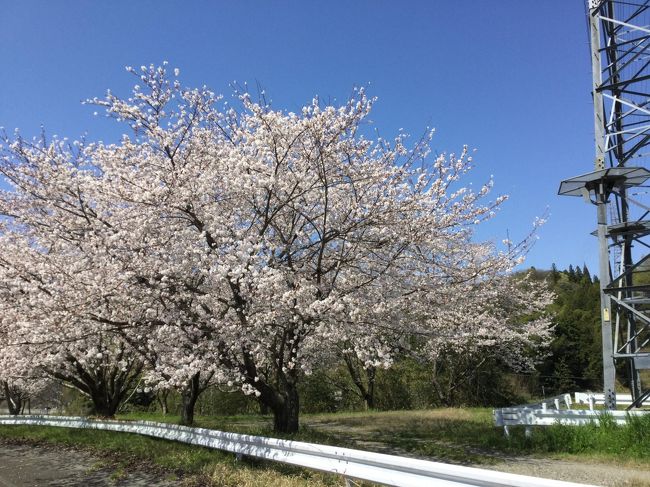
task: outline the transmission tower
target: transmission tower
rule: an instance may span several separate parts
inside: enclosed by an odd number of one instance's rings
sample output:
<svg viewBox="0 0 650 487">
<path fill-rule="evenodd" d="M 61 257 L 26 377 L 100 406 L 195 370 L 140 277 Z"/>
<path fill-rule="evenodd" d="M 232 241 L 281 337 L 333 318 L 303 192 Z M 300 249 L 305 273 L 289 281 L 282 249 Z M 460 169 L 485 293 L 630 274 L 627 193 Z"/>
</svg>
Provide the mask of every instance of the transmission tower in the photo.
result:
<svg viewBox="0 0 650 487">
<path fill-rule="evenodd" d="M 650 369 L 650 212 L 647 200 L 650 154 L 650 1 L 589 0 L 587 4 L 593 84 L 593 96 L 595 131 L 595 159 L 593 172 L 561 182 L 559 194 L 583 197 L 597 207 L 597 235 L 599 246 L 599 271 L 601 295 L 601 316 L 604 389 L 607 409 L 616 408 L 615 382 L 617 369 L 625 370 L 633 401 L 632 407 L 639 407 L 650 394 L 650 388 L 642 382 L 642 369 Z"/>
</svg>

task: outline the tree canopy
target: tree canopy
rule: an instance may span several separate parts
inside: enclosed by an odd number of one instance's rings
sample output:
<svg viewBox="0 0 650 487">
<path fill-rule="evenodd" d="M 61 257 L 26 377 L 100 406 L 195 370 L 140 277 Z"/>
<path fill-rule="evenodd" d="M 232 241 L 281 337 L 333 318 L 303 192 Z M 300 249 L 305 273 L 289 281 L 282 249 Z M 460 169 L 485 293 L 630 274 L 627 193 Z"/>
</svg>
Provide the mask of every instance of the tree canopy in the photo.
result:
<svg viewBox="0 0 650 487">
<path fill-rule="evenodd" d="M 459 154 L 432 156 L 429 133 L 409 148 L 404 134 L 391 141 L 369 134 L 364 125 L 375 101 L 360 88 L 341 106 L 324 105 L 316 98 L 298 113 L 277 110 L 245 93 L 237 93 L 238 106 L 232 107 L 206 88 L 188 89 L 163 66 L 128 70 L 140 80 L 125 100 L 109 92 L 105 98 L 89 100 L 129 129 L 117 144 L 73 142 L 62 139 L 28 141 L 6 137 L 0 170 L 14 189 L 0 193 L 0 271 L 3 283 L 0 322 L 11 338 L 6 350 L 90 396 L 100 414 L 111 415 L 134 381 L 142 379 L 160 388 L 177 388 L 188 393 L 188 404 L 212 381 L 255 395 L 273 411 L 278 431 L 295 431 L 298 427 L 298 380 L 331 353 L 352 354 L 365 367 L 388 367 L 405 336 L 418 336 L 433 357 L 444 347 L 493 346 L 517 363 L 527 356 L 522 351 L 549 341 L 549 320 L 541 313 L 551 297 L 544 286 L 507 278 L 522 260 L 532 239 L 499 250 L 494 243 L 477 241 L 473 229 L 492 218 L 506 197 L 490 198 L 492 180 L 475 191 L 461 181 L 473 165 L 466 148 Z"/>
</svg>

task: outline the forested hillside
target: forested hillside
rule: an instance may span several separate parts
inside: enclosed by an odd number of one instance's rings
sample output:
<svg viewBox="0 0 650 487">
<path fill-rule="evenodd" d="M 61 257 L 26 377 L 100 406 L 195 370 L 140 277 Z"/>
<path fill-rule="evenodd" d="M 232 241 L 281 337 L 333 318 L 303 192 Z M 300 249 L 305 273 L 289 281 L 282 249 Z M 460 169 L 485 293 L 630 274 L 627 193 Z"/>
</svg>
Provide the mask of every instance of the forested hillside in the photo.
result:
<svg viewBox="0 0 650 487">
<path fill-rule="evenodd" d="M 549 356 L 537 367 L 540 377 L 540 381 L 547 391 L 555 393 L 577 390 L 594 390 L 601 387 L 602 363 L 601 341 L 599 315 L 600 302 L 599 295 L 599 283 L 596 277 L 592 277 L 587 267 L 571 266 L 566 270 L 558 271 L 553 264 L 551 272 L 539 274 L 549 280 L 556 297 L 551 309 L 554 315 L 555 328 Z"/>
</svg>

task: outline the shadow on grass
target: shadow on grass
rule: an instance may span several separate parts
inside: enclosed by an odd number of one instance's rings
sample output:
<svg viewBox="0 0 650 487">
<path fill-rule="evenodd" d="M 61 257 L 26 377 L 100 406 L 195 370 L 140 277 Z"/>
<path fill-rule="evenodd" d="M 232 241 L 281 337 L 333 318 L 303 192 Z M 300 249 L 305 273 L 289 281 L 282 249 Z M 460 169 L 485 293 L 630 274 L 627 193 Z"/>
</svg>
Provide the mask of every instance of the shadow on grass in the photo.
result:
<svg viewBox="0 0 650 487">
<path fill-rule="evenodd" d="M 558 425 L 535 428 L 531 438 L 525 437 L 523 428 L 511 428 L 511 438 L 505 438 L 502 428 L 493 427 L 491 409 L 441 409 L 429 411 L 412 411 L 381 413 L 367 413 L 335 417 L 329 416 L 318 416 L 311 420 L 314 427 L 332 432 L 351 435 L 356 439 L 364 439 L 388 445 L 396 450 L 419 456 L 462 464 L 494 464 L 508 457 L 532 455 L 560 455 L 597 456 L 619 461 L 633 460 L 646 465 L 650 464 L 650 417 L 631 417 L 625 426 L 617 426 L 607 415 L 597 423 L 579 427 Z"/>
</svg>

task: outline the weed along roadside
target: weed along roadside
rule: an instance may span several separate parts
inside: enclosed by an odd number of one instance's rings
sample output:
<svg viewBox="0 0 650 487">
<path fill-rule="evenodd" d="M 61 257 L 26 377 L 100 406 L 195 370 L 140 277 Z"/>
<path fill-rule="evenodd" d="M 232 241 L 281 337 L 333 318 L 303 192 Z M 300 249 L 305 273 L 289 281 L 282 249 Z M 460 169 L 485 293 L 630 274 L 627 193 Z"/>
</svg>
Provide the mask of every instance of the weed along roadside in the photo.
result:
<svg viewBox="0 0 650 487">
<path fill-rule="evenodd" d="M 550 427 L 529 438 L 515 430 L 509 439 L 504 438 L 501 431 L 491 425 L 490 411 L 486 409 L 444 409 L 440 410 L 377 413 L 325 414 L 306 416 L 300 433 L 290 437 L 302 441 L 326 443 L 466 465 L 474 465 L 522 474 L 602 485 L 613 485 L 622 478 L 637 481 L 650 478 L 649 445 L 642 425 L 636 430 L 621 428 L 601 429 L 597 441 L 590 440 L 597 433 L 581 428 Z M 182 478 L 209 479 L 214 473 L 241 481 L 248 475 L 268 477 L 270 483 L 261 485 L 338 485 L 336 477 L 290 466 L 249 460 L 236 462 L 231 454 L 128 434 L 103 431 L 69 430 L 62 428 L 15 426 L 1 426 L 0 437 L 4 440 L 54 443 L 84 448 L 154 465 L 167 472 L 172 472 Z M 242 433 L 271 435 L 268 418 L 256 416 L 235 418 L 230 429 Z M 228 430 L 228 417 L 198 417 L 199 425 Z M 613 476 L 623 466 L 625 473 Z M 169 417 L 167 421 L 174 422 L 179 418 Z"/>
</svg>

